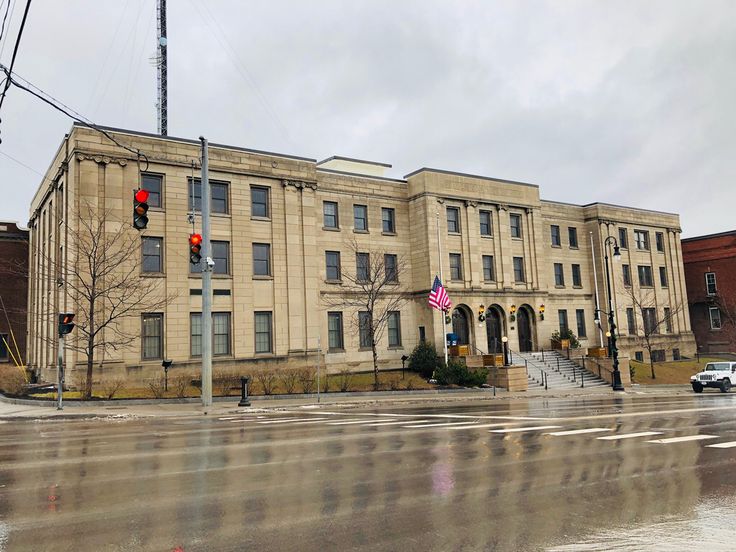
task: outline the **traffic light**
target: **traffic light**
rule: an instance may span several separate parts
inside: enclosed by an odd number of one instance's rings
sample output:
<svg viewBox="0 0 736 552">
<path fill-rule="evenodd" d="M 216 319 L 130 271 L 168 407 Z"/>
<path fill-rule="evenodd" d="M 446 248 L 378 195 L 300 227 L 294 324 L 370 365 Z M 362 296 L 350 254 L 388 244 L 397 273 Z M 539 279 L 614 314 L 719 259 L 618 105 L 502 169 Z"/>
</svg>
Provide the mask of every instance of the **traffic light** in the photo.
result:
<svg viewBox="0 0 736 552">
<path fill-rule="evenodd" d="M 149 208 L 147 201 L 149 196 L 149 192 L 143 189 L 139 189 L 134 192 L 134 200 L 133 223 L 134 228 L 141 231 L 147 227 L 148 221 L 147 213 Z"/>
<path fill-rule="evenodd" d="M 194 233 L 196 234 L 190 234 L 189 240 L 190 250 L 190 263 L 197 265 L 201 260 L 202 235 Z"/>
<path fill-rule="evenodd" d="M 71 332 L 75 326 L 73 322 L 75 315 L 74 313 L 60 313 L 58 319 L 58 327 L 59 337 L 63 337 Z"/>
</svg>

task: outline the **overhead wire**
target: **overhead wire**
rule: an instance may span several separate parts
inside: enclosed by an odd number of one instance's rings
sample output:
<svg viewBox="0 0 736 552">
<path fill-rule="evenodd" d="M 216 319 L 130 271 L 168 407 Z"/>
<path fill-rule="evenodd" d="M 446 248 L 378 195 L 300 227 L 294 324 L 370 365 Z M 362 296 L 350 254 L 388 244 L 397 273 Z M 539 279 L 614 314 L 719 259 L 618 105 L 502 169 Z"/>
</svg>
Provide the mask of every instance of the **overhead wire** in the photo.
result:
<svg viewBox="0 0 736 552">
<path fill-rule="evenodd" d="M 27 0 L 26 5 L 13 51 L 11 62 L 6 75 L 7 77 L 0 98 L 0 114 L 8 90 L 12 81 L 11 76 L 14 66 L 25 25 L 32 0 Z"/>
<path fill-rule="evenodd" d="M 12 7 L 11 4 L 11 0 L 8 0 L 10 8 L 8 19 L 12 22 L 16 4 L 16 0 L 12 0 Z M 9 34 L 5 34 L 2 41 L 1 40 L 2 44 L 0 44 L 0 58 L 1 58 L 8 40 Z M 8 28 L 11 26 L 9 22 Z"/>
<path fill-rule="evenodd" d="M 2 24 L 0 26 L 0 41 L 2 41 L 6 23 L 10 9 L 11 4 L 11 0 L 7 0 L 7 7 L 5 8 L 5 12 L 2 20 Z M 2 8 L 2 4 L 0 4 L 0 11 Z"/>
</svg>

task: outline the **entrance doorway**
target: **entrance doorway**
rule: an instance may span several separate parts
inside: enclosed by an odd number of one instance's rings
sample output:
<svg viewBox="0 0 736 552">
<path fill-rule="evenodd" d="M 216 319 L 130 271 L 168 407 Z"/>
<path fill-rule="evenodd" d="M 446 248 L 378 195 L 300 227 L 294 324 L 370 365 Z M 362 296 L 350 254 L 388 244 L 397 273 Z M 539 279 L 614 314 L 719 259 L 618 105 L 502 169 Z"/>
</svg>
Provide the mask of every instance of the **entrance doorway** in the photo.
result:
<svg viewBox="0 0 736 552">
<path fill-rule="evenodd" d="M 460 307 L 458 307 L 453 310 L 452 317 L 452 331 L 457 335 L 458 345 L 465 345 L 469 344 L 469 326 L 468 317 L 464 309 Z"/>
<path fill-rule="evenodd" d="M 503 325 L 501 313 L 497 307 L 491 306 L 486 312 L 486 327 L 488 351 L 490 354 L 503 352 L 502 343 L 501 339 L 503 335 Z"/>
<path fill-rule="evenodd" d="M 518 327 L 519 347 L 521 352 L 529 352 L 534 350 L 533 334 L 532 327 L 532 314 L 527 306 L 522 306 L 518 309 L 517 316 Z"/>
</svg>

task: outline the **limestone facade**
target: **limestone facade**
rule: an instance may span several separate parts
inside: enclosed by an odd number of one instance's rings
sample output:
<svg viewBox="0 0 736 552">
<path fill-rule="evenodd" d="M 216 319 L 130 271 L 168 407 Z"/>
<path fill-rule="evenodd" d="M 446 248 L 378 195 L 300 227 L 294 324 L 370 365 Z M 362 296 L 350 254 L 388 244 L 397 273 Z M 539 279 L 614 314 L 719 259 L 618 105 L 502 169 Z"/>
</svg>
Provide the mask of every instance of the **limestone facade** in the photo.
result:
<svg viewBox="0 0 736 552">
<path fill-rule="evenodd" d="M 632 304 L 626 290 L 651 294 L 653 309 L 674 311 L 670 326 L 658 336 L 663 349 L 689 354 L 695 350 L 687 312 L 678 215 L 597 203 L 584 206 L 541 200 L 537 185 L 423 168 L 399 180 L 382 176 L 388 165 L 344 158 L 313 159 L 210 144 L 210 180 L 220 184 L 219 212 L 212 215 L 212 236 L 227 252 L 227 270 L 214 276 L 214 312 L 220 313 L 214 369 L 234 368 L 245 371 L 257 366 L 312 367 L 318 361 L 330 371 L 370 369 L 371 350 L 360 346 L 356 310 L 343 310 L 341 341 L 331 299 L 342 294 L 346 283 L 328 265 L 326 252 L 339 253 L 342 274 L 357 270 L 354 249 L 407 260 L 395 289 L 412 294 L 379 342 L 380 367 L 395 369 L 423 337 L 442 347 L 443 333 L 454 331 L 478 353 L 496 349 L 501 336 L 507 336 L 513 351 L 549 348 L 552 333 L 560 328 L 562 312 L 583 346 L 598 346 L 600 337 L 595 324 L 593 268 L 595 262 L 601 308 L 606 309 L 603 239 L 624 230 L 628 238 L 621 263 L 630 265 L 632 286 L 624 286 L 620 264 L 612 264 L 613 297 L 623 355 L 639 351 L 640 315 L 629 332 L 626 311 Z M 159 353 L 143 352 L 142 339 L 105 357 L 98 368 L 100 377 L 112 372 L 143 378 L 160 371 L 162 356 L 174 360 L 173 370 L 197 371 L 196 316 L 201 310 L 201 277 L 190 271 L 188 255 L 190 181 L 199 178 L 199 141 L 110 129 L 118 141 L 147 155 L 148 166 L 98 133 L 76 124 L 62 143 L 31 204 L 28 363 L 43 379 L 54 379 L 56 312 L 78 310 L 60 275 L 51 268 L 77 262 L 67 251 L 68 229 L 78 226 L 82 205 L 108 209 L 115 219 L 129 225 L 132 218 L 132 195 L 144 174 L 161 183 L 159 206 L 150 206 L 148 227 L 139 235 L 158 244 L 160 271 L 143 273 L 140 277 L 161 279 L 161 293 L 176 296 L 162 311 L 125 319 L 127 331 L 148 332 L 142 318 L 154 315 L 161 332 Z M 442 315 L 426 305 L 433 278 L 441 272 L 453 305 L 451 324 L 444 328 Z M 648 232 L 648 248 L 636 248 L 634 232 Z M 83 364 L 83 356 L 69 350 L 66 360 L 70 368 Z M 649 267 L 652 277 L 641 286 L 637 266 Z M 488 318 L 481 323 L 477 315 L 482 304 Z M 260 262 L 265 248 L 268 269 Z M 666 273 L 666 281 L 660 281 L 660 266 Z"/>
</svg>

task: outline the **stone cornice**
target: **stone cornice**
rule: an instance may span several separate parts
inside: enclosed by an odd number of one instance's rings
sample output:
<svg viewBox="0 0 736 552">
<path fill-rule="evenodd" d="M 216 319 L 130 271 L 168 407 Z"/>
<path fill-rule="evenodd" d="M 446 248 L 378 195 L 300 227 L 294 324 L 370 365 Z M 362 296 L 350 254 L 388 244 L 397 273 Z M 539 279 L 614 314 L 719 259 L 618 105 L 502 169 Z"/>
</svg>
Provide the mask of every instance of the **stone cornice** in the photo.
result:
<svg viewBox="0 0 736 552">
<path fill-rule="evenodd" d="M 88 154 L 80 152 L 76 152 L 76 159 L 79 161 L 83 161 L 88 160 L 96 162 L 96 163 L 105 165 L 114 163 L 120 165 L 122 168 L 128 164 L 129 160 L 125 158 L 113 157 L 104 155 L 94 154 Z"/>
<path fill-rule="evenodd" d="M 312 189 L 310 190 L 316 191 L 317 187 L 317 182 L 310 182 L 299 180 L 282 179 L 281 181 L 284 188 L 292 187 L 297 190 Z"/>
</svg>

